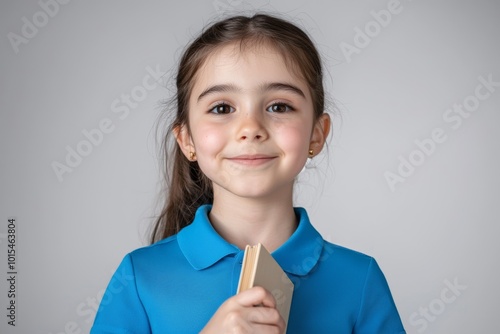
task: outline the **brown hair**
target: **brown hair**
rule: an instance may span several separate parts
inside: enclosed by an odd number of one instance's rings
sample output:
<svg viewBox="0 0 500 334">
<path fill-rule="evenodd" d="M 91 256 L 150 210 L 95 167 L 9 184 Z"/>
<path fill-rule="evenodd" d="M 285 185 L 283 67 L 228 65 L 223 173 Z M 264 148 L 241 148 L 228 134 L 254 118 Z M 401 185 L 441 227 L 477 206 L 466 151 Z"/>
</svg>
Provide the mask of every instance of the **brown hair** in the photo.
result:
<svg viewBox="0 0 500 334">
<path fill-rule="evenodd" d="M 200 169 L 197 162 L 188 160 L 173 139 L 173 132 L 181 126 L 186 126 L 189 131 L 188 116 L 188 103 L 196 73 L 210 54 L 219 48 L 232 43 L 239 42 L 241 48 L 251 45 L 265 44 L 274 48 L 281 54 L 288 68 L 307 82 L 312 97 L 315 121 L 324 113 L 325 101 L 321 60 L 317 50 L 313 43 L 306 33 L 295 25 L 283 19 L 264 14 L 257 14 L 251 17 L 239 16 L 231 17 L 215 23 L 210 26 L 186 48 L 181 58 L 176 78 L 176 93 L 172 100 L 176 112 L 162 140 L 162 150 L 164 157 L 166 189 L 167 196 L 162 210 L 154 225 L 150 239 L 151 243 L 161 240 L 178 232 L 184 227 L 190 224 L 198 207 L 204 204 L 211 204 L 213 200 L 213 191 L 211 182 Z"/>
</svg>

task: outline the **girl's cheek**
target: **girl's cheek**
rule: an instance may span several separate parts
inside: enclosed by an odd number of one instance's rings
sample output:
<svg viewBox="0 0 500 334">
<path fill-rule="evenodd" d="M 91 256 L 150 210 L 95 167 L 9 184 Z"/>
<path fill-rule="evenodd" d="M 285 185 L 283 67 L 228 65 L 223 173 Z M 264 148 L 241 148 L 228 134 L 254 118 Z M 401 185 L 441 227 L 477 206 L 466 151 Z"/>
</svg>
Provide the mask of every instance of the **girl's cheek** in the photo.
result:
<svg viewBox="0 0 500 334">
<path fill-rule="evenodd" d="M 197 150 L 201 149 L 207 153 L 212 151 L 216 152 L 224 145 L 225 141 L 225 134 L 223 130 L 219 126 L 213 125 L 205 125 L 198 128 L 198 143 L 195 143 Z"/>
<path fill-rule="evenodd" d="M 299 123 L 285 127 L 281 127 L 276 130 L 276 138 L 279 138 L 282 147 L 290 153 L 296 151 L 297 154 L 303 153 L 304 148 L 307 148 L 305 152 L 309 151 L 308 150 L 309 143 L 311 132 L 307 130 L 313 127 L 305 122 L 303 123 Z"/>
</svg>

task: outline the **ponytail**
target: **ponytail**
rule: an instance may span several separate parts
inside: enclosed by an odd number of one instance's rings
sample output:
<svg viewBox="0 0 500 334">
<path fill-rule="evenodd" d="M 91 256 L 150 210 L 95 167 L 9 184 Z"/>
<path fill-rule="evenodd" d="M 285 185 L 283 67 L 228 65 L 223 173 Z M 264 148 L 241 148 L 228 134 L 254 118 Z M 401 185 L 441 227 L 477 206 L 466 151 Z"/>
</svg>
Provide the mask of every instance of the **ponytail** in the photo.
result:
<svg viewBox="0 0 500 334">
<path fill-rule="evenodd" d="M 204 204 L 208 204 L 213 202 L 213 194 L 211 182 L 203 173 L 200 169 L 196 161 L 188 161 L 176 144 L 172 151 L 172 158 L 169 162 L 169 148 L 164 145 L 163 150 L 165 158 L 163 162 L 166 166 L 165 183 L 170 185 L 167 198 L 164 206 L 155 224 L 150 237 L 150 242 L 154 243 L 167 237 L 175 234 L 193 221 L 195 213 L 198 207 Z M 173 132 L 169 130 L 168 133 Z"/>
</svg>

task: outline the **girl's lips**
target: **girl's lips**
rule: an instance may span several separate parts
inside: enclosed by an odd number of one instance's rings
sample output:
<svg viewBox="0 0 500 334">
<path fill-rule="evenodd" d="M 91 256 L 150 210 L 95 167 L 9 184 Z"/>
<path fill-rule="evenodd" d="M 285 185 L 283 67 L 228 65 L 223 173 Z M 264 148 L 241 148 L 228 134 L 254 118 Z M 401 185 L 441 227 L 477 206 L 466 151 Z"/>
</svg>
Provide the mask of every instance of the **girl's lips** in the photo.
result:
<svg viewBox="0 0 500 334">
<path fill-rule="evenodd" d="M 252 166 L 256 166 L 264 164 L 273 160 L 277 157 L 276 156 L 262 155 L 239 155 L 241 156 L 237 156 L 229 158 L 228 159 L 228 160 L 239 164 Z"/>
</svg>

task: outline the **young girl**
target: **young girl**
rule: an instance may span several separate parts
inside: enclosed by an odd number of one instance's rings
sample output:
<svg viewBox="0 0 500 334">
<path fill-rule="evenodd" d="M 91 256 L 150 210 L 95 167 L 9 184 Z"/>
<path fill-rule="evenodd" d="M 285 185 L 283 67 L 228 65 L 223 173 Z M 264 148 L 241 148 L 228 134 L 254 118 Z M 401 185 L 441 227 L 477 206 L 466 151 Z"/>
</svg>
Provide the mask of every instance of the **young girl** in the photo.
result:
<svg viewBox="0 0 500 334">
<path fill-rule="evenodd" d="M 251 17 L 236 16 L 213 24 L 188 46 L 181 59 L 177 75 L 176 114 L 165 140 L 165 148 L 171 136 L 177 141 L 172 153 L 167 150 L 168 191 L 167 202 L 154 228 L 150 246 L 136 250 L 125 257 L 112 279 L 102 300 L 91 333 L 283 333 L 286 325 L 276 309 L 276 301 L 270 292 L 257 286 L 236 295 L 244 248 L 261 242 L 272 255 L 295 285 L 287 328 L 287 333 L 405 333 L 385 278 L 373 258 L 325 241 L 311 224 L 305 209 L 293 207 L 293 188 L 295 179 L 309 158 L 313 158 L 322 150 L 330 129 L 330 117 L 325 112 L 321 62 L 315 46 L 303 31 L 289 22 L 267 15 L 256 15 Z"/>
</svg>

